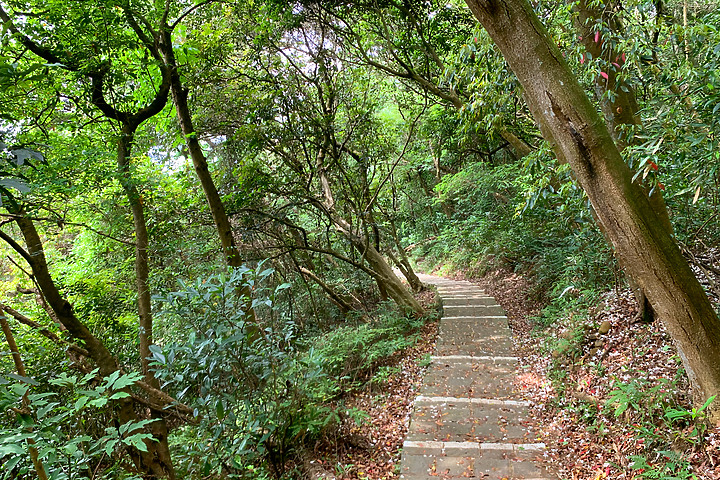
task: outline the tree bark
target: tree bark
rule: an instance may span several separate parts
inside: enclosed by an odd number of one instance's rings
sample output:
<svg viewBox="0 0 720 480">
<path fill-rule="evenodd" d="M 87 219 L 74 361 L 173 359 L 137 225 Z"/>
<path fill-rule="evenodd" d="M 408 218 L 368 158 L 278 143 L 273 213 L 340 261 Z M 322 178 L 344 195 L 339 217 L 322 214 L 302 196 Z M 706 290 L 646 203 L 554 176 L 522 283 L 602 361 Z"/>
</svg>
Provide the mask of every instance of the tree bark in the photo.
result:
<svg viewBox="0 0 720 480">
<path fill-rule="evenodd" d="M 185 138 L 185 142 L 197 176 L 200 182 L 219 237 L 225 263 L 230 267 L 240 267 L 243 263 L 226 210 L 209 169 L 208 163 L 198 139 L 197 133 L 194 127 L 188 101 L 189 90 L 183 86 L 173 48 L 172 37 L 172 30 L 168 25 L 164 25 L 162 41 L 158 45 L 158 51 L 170 72 L 170 88 L 180 128 Z M 241 287 L 240 292 L 247 300 L 245 310 L 250 320 L 249 328 L 254 331 L 256 318 L 252 303 L 252 293 L 249 287 Z"/>
<path fill-rule="evenodd" d="M 699 402 L 720 393 L 720 322 L 707 296 L 672 237 L 662 224 L 639 185 L 632 183 L 632 176 L 607 128 L 543 26 L 526 0 L 467 0 L 468 5 L 496 43 L 526 91 L 526 98 L 536 121 L 546 125 L 553 135 L 557 148 L 569 162 L 579 183 L 587 194 L 619 258 L 645 291 L 656 312 L 665 324 L 676 343 L 692 385 L 695 400 Z M 713 409 L 714 418 L 719 418 L 718 409 Z"/>
<path fill-rule="evenodd" d="M 425 289 L 425 287 L 416 274 L 406 253 L 405 249 L 401 245 L 396 226 L 394 221 L 388 213 L 389 212 L 383 212 L 384 215 L 388 224 L 391 235 L 398 253 L 396 258 L 389 249 L 388 255 L 406 279 L 411 288 L 414 292 L 418 293 Z"/>
<path fill-rule="evenodd" d="M 119 368 L 116 359 L 99 339 L 93 335 L 85 325 L 77 318 L 71 305 L 59 292 L 49 271 L 42 242 L 33 222 L 24 216 L 24 210 L 17 210 L 15 220 L 25 241 L 27 252 L 11 239 L 3 235 L 3 239 L 22 255 L 29 265 L 36 282 L 45 299 L 55 313 L 56 318 L 60 321 L 72 337 L 78 340 L 98 366 L 100 375 L 108 376 Z"/>
<path fill-rule="evenodd" d="M 149 259 L 148 254 L 149 238 L 144 211 L 143 199 L 135 184 L 130 171 L 130 156 L 135 130 L 134 126 L 127 124 L 123 124 L 122 133 L 118 143 L 118 152 L 117 161 L 121 184 L 125 192 L 129 202 L 132 214 L 135 237 L 135 276 L 139 325 L 138 334 L 141 369 L 146 383 L 155 389 L 160 390 L 160 384 L 150 368 L 149 361 L 151 354 L 149 347 L 153 342 L 153 321 L 150 288 L 149 283 Z M 159 474 L 164 478 L 168 478 L 172 480 L 176 478 L 168 443 L 168 431 L 166 422 L 162 413 L 151 409 L 151 417 L 155 419 L 149 426 L 156 442 L 145 442 L 152 445 L 155 457 L 149 466 L 153 469 L 153 475 Z"/>
<path fill-rule="evenodd" d="M 221 244 L 225 260 L 228 266 L 237 267 L 242 266 L 242 258 L 239 253 L 233 234 L 231 225 L 223 203 L 208 167 L 208 163 L 198 139 L 193 123 L 188 103 L 188 90 L 183 87 L 172 45 L 172 31 L 166 26 L 164 39 L 160 46 L 161 54 L 170 72 L 171 91 L 178 121 L 186 143 L 196 173 L 203 189 Z"/>
<path fill-rule="evenodd" d="M 139 321 L 139 349 L 141 368 L 145 381 L 154 386 L 158 383 L 149 368 L 149 358 L 151 354 L 149 347 L 152 343 L 153 324 L 149 283 L 148 249 L 149 241 L 147 226 L 145 218 L 143 200 L 135 184 L 130 171 L 130 155 L 135 131 L 131 126 L 123 125 L 123 130 L 118 142 L 117 165 L 121 185 L 128 199 L 132 215 L 135 237 L 135 267 L 138 315 Z"/>
</svg>

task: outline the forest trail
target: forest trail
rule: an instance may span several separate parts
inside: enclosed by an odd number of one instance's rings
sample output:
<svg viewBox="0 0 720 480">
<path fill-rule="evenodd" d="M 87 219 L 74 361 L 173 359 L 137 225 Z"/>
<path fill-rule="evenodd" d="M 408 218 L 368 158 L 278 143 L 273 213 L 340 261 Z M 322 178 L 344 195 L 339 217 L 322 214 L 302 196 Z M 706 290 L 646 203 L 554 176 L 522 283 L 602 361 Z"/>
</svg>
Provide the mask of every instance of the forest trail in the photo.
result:
<svg viewBox="0 0 720 480">
<path fill-rule="evenodd" d="M 466 281 L 456 281 L 428 275 L 420 275 L 422 282 L 436 285 L 443 304 L 443 315 L 440 322 L 436 352 L 415 402 L 401 460 L 401 478 L 408 480 L 424 480 L 477 478 L 486 480 L 519 479 L 548 480 L 557 478 L 535 463 L 534 459 L 543 454 L 546 445 L 534 442 L 532 433 L 525 427 L 529 404 L 515 390 L 517 358 L 513 356 L 512 335 L 504 312 L 497 302 L 478 287 Z"/>
</svg>

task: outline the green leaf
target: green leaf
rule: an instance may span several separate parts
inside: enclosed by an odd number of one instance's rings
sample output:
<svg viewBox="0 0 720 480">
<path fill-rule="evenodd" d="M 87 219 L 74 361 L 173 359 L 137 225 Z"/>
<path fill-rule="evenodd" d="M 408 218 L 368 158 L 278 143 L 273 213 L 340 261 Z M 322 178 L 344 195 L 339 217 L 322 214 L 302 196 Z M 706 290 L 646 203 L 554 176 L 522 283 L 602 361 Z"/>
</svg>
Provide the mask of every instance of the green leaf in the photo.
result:
<svg viewBox="0 0 720 480">
<path fill-rule="evenodd" d="M 130 373 L 122 376 L 117 379 L 114 383 L 112 389 L 119 390 L 132 385 L 142 378 L 142 375 L 138 373 Z"/>
<path fill-rule="evenodd" d="M 130 394 L 126 392 L 122 391 L 112 394 L 109 398 L 109 400 L 115 400 L 117 399 L 130 397 Z"/>
<path fill-rule="evenodd" d="M 41 384 L 30 377 L 22 376 L 12 373 L 8 373 L 7 376 L 17 381 L 31 385 L 35 386 L 39 386 Z"/>
<path fill-rule="evenodd" d="M 704 410 L 715 400 L 716 396 L 717 395 L 714 395 L 709 398 L 706 401 L 703 405 L 703 406 L 698 409 L 698 413 Z"/>
<path fill-rule="evenodd" d="M 109 456 L 111 455 L 115 447 L 115 446 L 119 441 L 119 439 L 112 439 L 107 442 L 104 448 L 105 453 Z"/>
<path fill-rule="evenodd" d="M 105 379 L 105 387 L 108 389 L 113 389 L 113 385 L 120 375 L 120 371 L 118 369 Z"/>
<path fill-rule="evenodd" d="M 4 461 L 3 470 L 10 472 L 12 471 L 23 458 L 23 456 L 15 456 L 6 461 Z"/>
<path fill-rule="evenodd" d="M 31 190 L 25 182 L 21 180 L 13 178 L 0 178 L 0 186 L 7 188 L 12 188 L 20 192 L 25 193 L 29 192 Z"/>
<path fill-rule="evenodd" d="M 74 407 L 75 411 L 80 411 L 87 403 L 89 399 L 88 397 L 84 396 L 82 397 L 81 397 L 75 402 Z"/>
<path fill-rule="evenodd" d="M 148 450 L 147 446 L 143 440 L 149 439 L 148 440 L 153 438 L 150 434 L 142 433 L 138 433 L 123 439 L 123 443 L 131 446 L 142 452 L 147 452 Z"/>
<path fill-rule="evenodd" d="M 12 454 L 22 455 L 26 453 L 24 449 L 19 445 L 15 443 L 4 444 L 0 445 L 0 457 Z"/>
<path fill-rule="evenodd" d="M 89 402 L 89 406 L 90 405 L 94 407 L 101 408 L 105 406 L 108 402 L 108 398 L 104 397 L 100 397 L 93 400 Z"/>
<path fill-rule="evenodd" d="M 59 403 L 55 402 L 51 403 L 48 403 L 48 404 L 41 407 L 36 410 L 36 415 L 38 419 L 39 420 L 44 418 L 46 414 L 50 411 L 55 407 L 59 405 Z"/>
</svg>

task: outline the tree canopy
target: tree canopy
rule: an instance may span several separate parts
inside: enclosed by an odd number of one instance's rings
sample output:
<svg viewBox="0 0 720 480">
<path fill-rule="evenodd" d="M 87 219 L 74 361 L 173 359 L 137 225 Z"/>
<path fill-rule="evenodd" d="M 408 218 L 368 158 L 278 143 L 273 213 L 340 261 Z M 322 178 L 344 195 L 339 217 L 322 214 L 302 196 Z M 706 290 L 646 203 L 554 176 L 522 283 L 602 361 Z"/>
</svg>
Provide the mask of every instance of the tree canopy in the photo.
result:
<svg viewBox="0 0 720 480">
<path fill-rule="evenodd" d="M 718 3 L 665 0 L 467 0 L 242 2 L 203 0 L 132 1 L 0 0 L 0 238 L 3 249 L 0 310 L 5 346 L 0 357 L 0 478 L 292 478 L 303 459 L 349 419 L 361 421 L 362 413 L 344 404 L 349 394 L 371 384 L 394 353 L 411 347 L 437 312 L 426 303 L 428 292 L 414 271 L 444 269 L 478 276 L 499 269 L 523 274 L 533 287 L 526 294 L 553 308 L 571 309 L 570 295 L 589 298 L 628 286 L 634 293 L 639 320 L 664 324 L 676 345 L 692 401 L 716 421 L 720 412 L 711 399 L 720 392 L 719 248 L 718 113 L 720 106 Z"/>
</svg>

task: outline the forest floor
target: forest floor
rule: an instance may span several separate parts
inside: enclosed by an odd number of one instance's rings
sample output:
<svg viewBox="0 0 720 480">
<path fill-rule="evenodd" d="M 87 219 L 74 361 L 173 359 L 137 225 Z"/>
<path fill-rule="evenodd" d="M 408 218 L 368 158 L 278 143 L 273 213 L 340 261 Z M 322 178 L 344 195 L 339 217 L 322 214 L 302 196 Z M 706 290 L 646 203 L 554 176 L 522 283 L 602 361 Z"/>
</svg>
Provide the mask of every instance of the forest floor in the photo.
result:
<svg viewBox="0 0 720 480">
<path fill-rule="evenodd" d="M 523 276 L 505 271 L 496 271 L 482 278 L 467 278 L 481 286 L 505 308 L 514 337 L 516 353 L 520 360 L 521 373 L 517 387 L 533 405 L 533 429 L 548 447 L 545 461 L 563 480 L 720 479 L 720 429 L 692 421 L 686 383 L 673 345 L 661 322 L 636 323 L 634 302 L 629 291 L 610 292 L 581 319 L 562 319 L 540 330 L 533 325 L 543 305 L 527 296 L 532 286 Z M 437 322 L 424 327 L 416 346 L 396 354 L 384 365 L 393 373 L 381 382 L 371 382 L 368 388 L 345 399 L 345 406 L 357 408 L 367 413 L 369 419 L 359 426 L 349 419 L 343 422 L 336 436 L 319 445 L 312 462 L 325 475 L 314 478 L 385 480 L 398 478 L 397 466 L 415 392 L 420 385 L 437 335 Z M 557 353 L 558 341 L 579 330 L 582 335 L 572 334 L 575 349 L 567 353 Z M 609 321 L 610 332 L 600 335 L 597 326 Z M 425 303 L 430 304 L 433 300 L 426 294 Z"/>
</svg>

